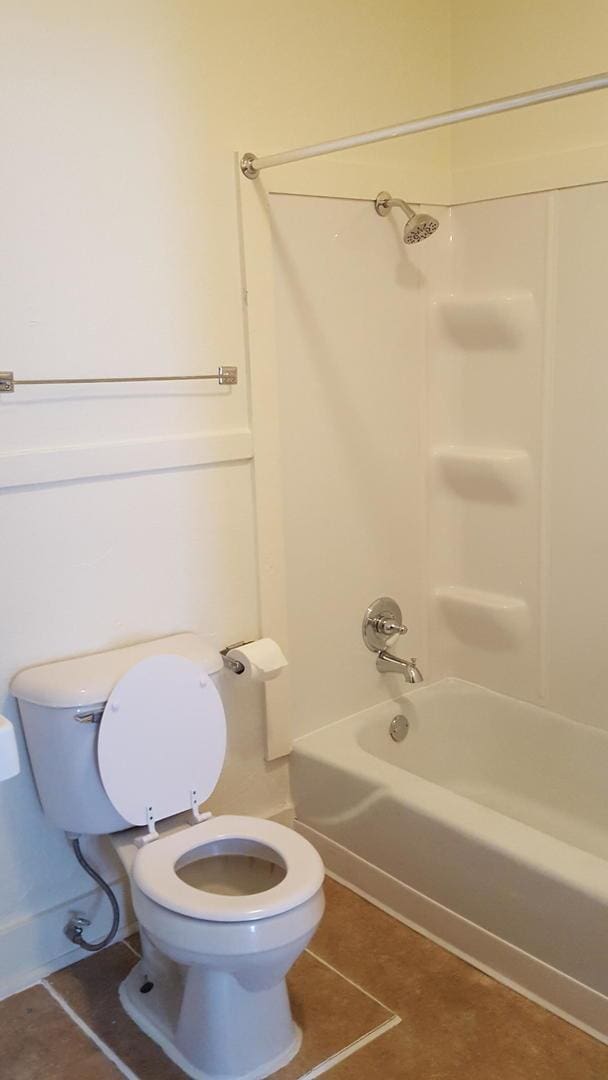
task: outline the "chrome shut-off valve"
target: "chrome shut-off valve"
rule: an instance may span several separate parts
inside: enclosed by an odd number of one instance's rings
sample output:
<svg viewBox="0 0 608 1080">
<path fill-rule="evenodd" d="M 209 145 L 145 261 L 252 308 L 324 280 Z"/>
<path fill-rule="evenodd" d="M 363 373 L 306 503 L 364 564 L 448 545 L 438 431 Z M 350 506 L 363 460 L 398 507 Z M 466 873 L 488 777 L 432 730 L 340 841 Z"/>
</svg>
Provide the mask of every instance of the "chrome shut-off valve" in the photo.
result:
<svg viewBox="0 0 608 1080">
<path fill-rule="evenodd" d="M 363 618 L 362 635 L 366 647 L 377 654 L 376 667 L 380 673 L 401 673 L 409 684 L 415 684 L 422 681 L 423 677 L 417 666 L 415 658 L 405 659 L 396 656 L 388 651 L 388 647 L 395 638 L 407 632 L 407 627 L 402 621 L 401 609 L 396 601 L 389 597 L 380 597 L 367 608 Z"/>
</svg>

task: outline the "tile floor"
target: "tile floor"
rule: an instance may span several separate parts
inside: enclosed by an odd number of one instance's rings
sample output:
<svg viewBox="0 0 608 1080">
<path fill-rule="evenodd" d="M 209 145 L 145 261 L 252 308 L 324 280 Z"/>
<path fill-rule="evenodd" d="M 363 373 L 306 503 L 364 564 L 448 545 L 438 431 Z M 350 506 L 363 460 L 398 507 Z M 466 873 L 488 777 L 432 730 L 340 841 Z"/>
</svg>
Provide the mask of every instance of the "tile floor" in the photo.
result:
<svg viewBox="0 0 608 1080">
<path fill-rule="evenodd" d="M 327 913 L 311 947 L 296 964 L 289 979 L 294 1014 L 304 1031 L 303 1047 L 295 1060 L 274 1076 L 278 1080 L 298 1080 L 324 1074 L 331 1080 L 608 1080 L 608 1048 L 504 987 L 412 931 L 340 885 L 326 881 Z M 133 1080 L 184 1080 L 184 1076 L 124 1014 L 115 991 L 136 960 L 137 938 L 118 944 L 50 977 L 45 982 L 0 1003 L 0 1077 L 4 1080 L 112 1080 L 125 1076 Z"/>
</svg>

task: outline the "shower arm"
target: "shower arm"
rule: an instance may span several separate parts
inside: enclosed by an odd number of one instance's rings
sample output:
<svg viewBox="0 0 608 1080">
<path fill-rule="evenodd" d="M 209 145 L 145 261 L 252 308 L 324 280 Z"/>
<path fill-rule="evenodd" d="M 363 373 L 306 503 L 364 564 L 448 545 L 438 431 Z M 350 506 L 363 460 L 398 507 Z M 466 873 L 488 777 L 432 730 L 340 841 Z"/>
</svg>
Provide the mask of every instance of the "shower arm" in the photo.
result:
<svg viewBox="0 0 608 1080">
<path fill-rule="evenodd" d="M 409 220 L 416 216 L 416 213 L 411 206 L 402 199 L 388 196 L 388 193 L 382 193 L 376 198 L 375 205 L 377 213 L 381 216 L 386 216 L 392 208 L 396 207 L 402 210 Z"/>
</svg>

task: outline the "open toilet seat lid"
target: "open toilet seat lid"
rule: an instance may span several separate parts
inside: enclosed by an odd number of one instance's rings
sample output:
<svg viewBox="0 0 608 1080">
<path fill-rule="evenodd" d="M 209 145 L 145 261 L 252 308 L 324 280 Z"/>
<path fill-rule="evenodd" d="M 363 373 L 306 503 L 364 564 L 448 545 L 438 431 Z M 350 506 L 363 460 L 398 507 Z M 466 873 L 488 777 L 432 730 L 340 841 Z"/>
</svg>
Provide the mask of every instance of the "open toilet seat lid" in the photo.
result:
<svg viewBox="0 0 608 1080">
<path fill-rule="evenodd" d="M 132 667 L 116 684 L 106 704 L 101 720 L 98 741 L 98 761 L 102 782 L 110 801 L 126 821 L 133 825 L 146 825 L 151 817 L 160 820 L 190 808 L 194 791 L 197 804 L 205 802 L 215 788 L 223 767 L 226 747 L 226 721 L 221 699 L 209 675 L 196 663 L 178 655 L 157 655 L 143 660 Z"/>
</svg>

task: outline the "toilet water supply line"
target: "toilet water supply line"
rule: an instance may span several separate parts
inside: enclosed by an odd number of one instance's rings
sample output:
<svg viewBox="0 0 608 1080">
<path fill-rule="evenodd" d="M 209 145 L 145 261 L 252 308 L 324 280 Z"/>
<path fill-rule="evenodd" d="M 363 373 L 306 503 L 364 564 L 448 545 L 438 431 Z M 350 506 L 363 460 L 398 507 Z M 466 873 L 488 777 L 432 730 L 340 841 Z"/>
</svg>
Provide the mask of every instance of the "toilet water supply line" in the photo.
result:
<svg viewBox="0 0 608 1080">
<path fill-rule="evenodd" d="M 96 952 L 107 946 L 115 937 L 119 927 L 120 913 L 118 902 L 114 893 L 110 886 L 88 862 L 82 854 L 79 837 L 68 834 L 75 856 L 83 870 L 90 876 L 103 891 L 109 900 L 112 910 L 112 924 L 108 933 L 101 941 L 94 943 L 89 942 L 84 939 L 83 934 L 85 927 L 90 925 L 90 920 L 80 914 L 74 914 L 67 925 L 65 932 L 67 936 L 72 942 L 88 952 Z"/>
</svg>

